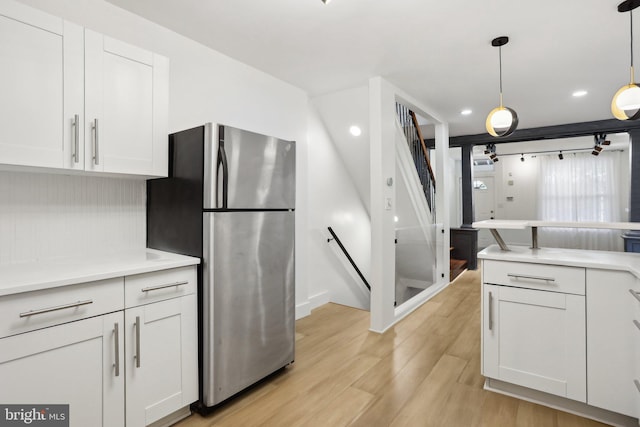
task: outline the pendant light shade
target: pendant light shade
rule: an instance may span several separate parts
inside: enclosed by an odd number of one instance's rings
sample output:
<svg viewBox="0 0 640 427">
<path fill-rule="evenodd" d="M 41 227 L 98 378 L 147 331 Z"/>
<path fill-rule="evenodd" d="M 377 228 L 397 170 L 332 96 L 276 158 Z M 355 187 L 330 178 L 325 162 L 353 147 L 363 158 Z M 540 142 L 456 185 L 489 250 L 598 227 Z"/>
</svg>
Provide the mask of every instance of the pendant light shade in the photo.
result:
<svg viewBox="0 0 640 427">
<path fill-rule="evenodd" d="M 492 110 L 487 117 L 486 122 L 486 128 L 488 133 L 495 137 L 502 137 L 510 135 L 516 130 L 518 123 L 518 117 L 516 111 L 510 108 L 503 106 L 502 83 L 502 72 L 501 49 L 502 46 L 508 43 L 509 39 L 505 36 L 501 36 L 491 41 L 492 46 L 499 48 L 500 91 L 500 106 Z"/>
<path fill-rule="evenodd" d="M 622 13 L 629 12 L 630 20 L 630 83 L 620 88 L 613 97 L 611 105 L 611 110 L 614 117 L 620 120 L 636 120 L 640 118 L 640 88 L 635 82 L 633 60 L 633 23 L 632 10 L 640 5 L 640 0 L 626 0 L 618 5 L 618 11 Z"/>
</svg>

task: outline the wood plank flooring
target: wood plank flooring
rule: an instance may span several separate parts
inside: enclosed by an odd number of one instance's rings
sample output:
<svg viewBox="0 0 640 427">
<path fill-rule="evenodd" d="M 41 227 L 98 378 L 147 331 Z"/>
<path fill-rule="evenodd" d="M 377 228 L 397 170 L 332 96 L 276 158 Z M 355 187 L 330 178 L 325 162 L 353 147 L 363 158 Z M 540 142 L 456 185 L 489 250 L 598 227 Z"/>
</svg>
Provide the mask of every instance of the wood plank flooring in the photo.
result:
<svg viewBox="0 0 640 427">
<path fill-rule="evenodd" d="M 368 332 L 370 313 L 334 304 L 324 305 L 296 323 L 296 362 L 276 376 L 234 399 L 206 417 L 195 414 L 177 424 L 178 427 L 232 426 L 237 427 L 267 426 L 378 427 L 390 426 L 503 427 L 596 427 L 604 424 L 481 389 L 485 380 L 480 374 L 480 279 L 478 271 L 467 271 L 457 278 L 449 287 L 384 334 Z"/>
</svg>

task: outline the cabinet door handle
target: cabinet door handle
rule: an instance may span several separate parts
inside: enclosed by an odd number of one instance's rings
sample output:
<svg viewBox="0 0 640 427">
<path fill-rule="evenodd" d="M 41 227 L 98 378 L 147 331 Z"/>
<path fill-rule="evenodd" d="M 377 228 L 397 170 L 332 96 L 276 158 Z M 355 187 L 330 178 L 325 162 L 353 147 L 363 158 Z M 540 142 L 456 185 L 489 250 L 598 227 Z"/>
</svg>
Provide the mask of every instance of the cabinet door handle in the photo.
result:
<svg viewBox="0 0 640 427">
<path fill-rule="evenodd" d="M 517 279 L 519 278 L 526 279 L 543 281 L 548 282 L 555 282 L 555 278 L 544 277 L 538 276 L 524 275 L 508 273 L 507 276 L 511 278 Z"/>
<path fill-rule="evenodd" d="M 634 383 L 635 385 L 638 390 L 639 393 L 640 391 L 640 381 L 636 379 L 635 378 Z"/>
<path fill-rule="evenodd" d="M 66 309 L 73 308 L 85 305 L 91 304 L 94 302 L 91 300 L 87 300 L 83 301 L 80 301 L 72 303 L 65 304 L 57 306 L 39 309 L 32 310 L 18 314 L 20 318 L 32 316 L 46 313 Z"/>
<path fill-rule="evenodd" d="M 74 138 L 72 158 L 76 164 L 79 163 L 79 135 L 80 129 L 79 116 L 77 113 L 74 117 L 74 120 L 72 126 L 74 129 Z"/>
<path fill-rule="evenodd" d="M 177 287 L 181 286 L 186 285 L 190 282 L 187 281 L 182 281 L 178 282 L 167 284 L 148 287 L 141 289 L 141 292 L 146 292 L 158 290 L 173 287 Z"/>
<path fill-rule="evenodd" d="M 489 300 L 488 302 L 489 308 L 488 319 L 488 323 L 489 323 L 488 327 L 490 331 L 493 329 L 493 301 L 492 292 L 489 292 L 488 295 Z"/>
<path fill-rule="evenodd" d="M 136 367 L 139 368 L 140 366 L 140 317 L 136 315 L 136 320 L 134 325 L 136 330 L 136 336 L 135 334 L 136 340 L 136 352 L 135 356 L 136 362 Z"/>
<path fill-rule="evenodd" d="M 93 123 L 92 128 L 94 134 L 93 153 L 93 157 L 94 163 L 95 165 L 99 165 L 99 134 L 98 119 L 96 118 Z"/>
<path fill-rule="evenodd" d="M 115 357 L 115 361 L 114 365 L 115 369 L 115 375 L 116 377 L 120 375 L 120 361 L 119 338 L 119 324 L 115 322 L 113 331 L 114 333 L 114 339 Z"/>
<path fill-rule="evenodd" d="M 629 289 L 629 291 L 634 297 L 635 298 L 640 302 L 640 292 L 637 292 L 632 289 Z"/>
</svg>

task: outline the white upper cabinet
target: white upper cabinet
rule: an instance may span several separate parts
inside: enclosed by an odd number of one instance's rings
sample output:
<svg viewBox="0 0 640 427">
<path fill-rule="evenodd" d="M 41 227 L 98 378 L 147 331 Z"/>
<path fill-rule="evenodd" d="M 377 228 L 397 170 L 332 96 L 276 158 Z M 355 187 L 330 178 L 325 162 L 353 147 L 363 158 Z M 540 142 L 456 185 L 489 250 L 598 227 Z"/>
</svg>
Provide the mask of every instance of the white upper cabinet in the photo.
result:
<svg viewBox="0 0 640 427">
<path fill-rule="evenodd" d="M 86 90 L 85 165 L 85 170 L 132 174 L 166 176 L 168 75 L 168 59 L 150 52 L 107 37 L 89 30 L 85 30 L 85 86 Z"/>
<path fill-rule="evenodd" d="M 78 145 L 80 150 L 83 143 L 81 133 L 76 131 L 76 120 L 82 123 L 84 110 L 83 31 L 81 27 L 18 3 L 2 1 L 0 5 L 0 59 L 3 65 L 0 69 L 0 91 L 3 100 L 0 104 L 0 162 L 7 164 L 59 168 L 72 167 L 76 135 L 80 138 Z"/>
<path fill-rule="evenodd" d="M 148 176 L 167 176 L 167 136 L 169 63 L 167 58 L 107 37 L 32 8 L 8 0 L 0 3 L 0 59 L 4 65 L 0 69 L 0 91 L 4 99 L 0 106 L 0 164 L 54 168 Z"/>
</svg>

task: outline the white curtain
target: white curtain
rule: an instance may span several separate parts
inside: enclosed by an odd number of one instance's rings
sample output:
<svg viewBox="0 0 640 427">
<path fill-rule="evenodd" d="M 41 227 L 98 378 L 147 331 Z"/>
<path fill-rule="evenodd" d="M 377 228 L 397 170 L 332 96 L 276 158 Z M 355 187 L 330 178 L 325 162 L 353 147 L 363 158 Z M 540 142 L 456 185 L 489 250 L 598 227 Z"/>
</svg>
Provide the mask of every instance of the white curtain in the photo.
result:
<svg viewBox="0 0 640 427">
<path fill-rule="evenodd" d="M 622 203 L 621 194 L 619 189 L 621 152 L 604 151 L 598 156 L 594 156 L 589 153 L 575 153 L 565 154 L 562 161 L 555 155 L 539 156 L 540 178 L 539 205 L 539 219 L 548 221 L 605 222 L 621 222 Z M 581 229 L 539 228 L 540 245 L 547 247 L 565 247 L 587 249 L 622 251 L 623 247 L 620 230 Z"/>
</svg>

